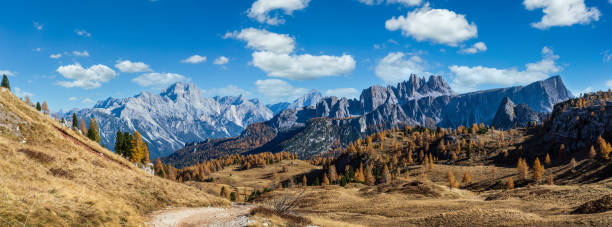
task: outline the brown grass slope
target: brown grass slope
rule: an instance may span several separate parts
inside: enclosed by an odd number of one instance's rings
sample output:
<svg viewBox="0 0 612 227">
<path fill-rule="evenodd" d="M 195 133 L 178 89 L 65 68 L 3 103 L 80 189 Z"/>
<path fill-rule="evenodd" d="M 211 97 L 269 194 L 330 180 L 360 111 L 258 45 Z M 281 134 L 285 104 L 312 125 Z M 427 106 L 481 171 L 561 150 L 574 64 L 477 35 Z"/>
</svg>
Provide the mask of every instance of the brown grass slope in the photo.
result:
<svg viewBox="0 0 612 227">
<path fill-rule="evenodd" d="M 0 226 L 117 226 L 121 225 L 134 226 L 143 225 L 145 213 L 171 206 L 226 206 L 228 202 L 208 194 L 198 189 L 149 175 L 137 168 L 126 160 L 105 149 L 76 132 L 62 126 L 50 118 L 32 108 L 6 90 L 0 90 Z"/>
</svg>

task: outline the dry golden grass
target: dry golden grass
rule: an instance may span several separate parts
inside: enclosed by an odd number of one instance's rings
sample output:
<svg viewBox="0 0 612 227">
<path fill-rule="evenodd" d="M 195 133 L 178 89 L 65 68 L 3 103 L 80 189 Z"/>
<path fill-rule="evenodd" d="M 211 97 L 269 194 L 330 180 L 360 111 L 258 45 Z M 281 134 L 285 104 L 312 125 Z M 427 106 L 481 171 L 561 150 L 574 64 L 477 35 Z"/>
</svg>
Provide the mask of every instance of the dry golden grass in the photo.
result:
<svg viewBox="0 0 612 227">
<path fill-rule="evenodd" d="M 217 198 L 195 188 L 148 175 L 121 157 L 105 149 L 78 133 L 66 128 L 27 105 L 7 91 L 0 91 L 0 226 L 71 226 L 75 225 L 94 226 L 117 226 L 122 225 L 133 226 L 142 225 L 146 213 L 170 206 L 228 206 L 228 201 Z"/>
<path fill-rule="evenodd" d="M 219 195 L 222 186 L 231 191 L 238 191 L 241 198 L 239 201 L 244 201 L 245 188 L 247 196 L 254 190 L 258 190 L 263 191 L 264 188 L 269 188 L 270 190 L 273 186 L 273 176 L 274 172 L 278 172 L 279 178 L 281 182 L 291 179 L 292 177 L 296 178 L 314 170 L 322 169 L 320 166 L 314 166 L 306 161 L 300 160 L 284 160 L 280 162 L 268 165 L 262 168 L 254 168 L 246 170 L 238 170 L 239 166 L 236 165 L 227 167 L 220 171 L 211 173 L 210 177 L 214 178 L 213 182 L 196 182 L 194 181 L 186 182 L 186 184 L 196 187 L 210 194 Z M 287 172 L 281 172 L 282 166 L 286 166 Z M 301 177 L 297 180 L 301 183 Z"/>
</svg>

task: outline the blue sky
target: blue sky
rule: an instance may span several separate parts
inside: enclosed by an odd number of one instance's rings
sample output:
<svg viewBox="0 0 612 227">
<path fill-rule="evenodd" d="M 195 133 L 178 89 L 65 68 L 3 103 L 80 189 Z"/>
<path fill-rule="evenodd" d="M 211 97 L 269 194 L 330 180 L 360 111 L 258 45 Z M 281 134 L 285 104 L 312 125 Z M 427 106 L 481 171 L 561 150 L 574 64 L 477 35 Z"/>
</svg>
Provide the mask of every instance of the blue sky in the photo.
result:
<svg viewBox="0 0 612 227">
<path fill-rule="evenodd" d="M 194 0 L 42 1 L 2 1 L 3 16 L 0 22 L 0 71 L 8 74 L 14 91 L 20 96 L 29 95 L 35 101 L 46 100 L 53 110 L 89 107 L 96 101 L 108 97 L 129 97 L 144 91 L 158 92 L 172 82 L 191 81 L 204 90 L 207 96 L 244 94 L 262 99 L 266 103 L 290 100 L 314 88 L 325 94 L 355 97 L 361 89 L 376 84 L 394 84 L 415 73 L 421 76 L 442 75 L 457 92 L 525 84 L 559 74 L 573 93 L 612 88 L 612 2 L 605 0 L 448 1 L 402 0 L 292 0 L 280 1 L 266 0 L 200 1 Z"/>
</svg>

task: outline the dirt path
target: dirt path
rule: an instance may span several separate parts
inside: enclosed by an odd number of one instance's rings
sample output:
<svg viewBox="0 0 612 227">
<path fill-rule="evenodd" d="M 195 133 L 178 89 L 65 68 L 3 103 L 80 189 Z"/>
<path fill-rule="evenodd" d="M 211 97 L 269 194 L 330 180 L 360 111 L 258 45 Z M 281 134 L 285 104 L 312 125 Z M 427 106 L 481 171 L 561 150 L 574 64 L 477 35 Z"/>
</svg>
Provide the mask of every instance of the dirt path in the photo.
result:
<svg viewBox="0 0 612 227">
<path fill-rule="evenodd" d="M 249 205 L 235 205 L 229 208 L 215 208 L 211 207 L 195 208 L 173 208 L 157 212 L 152 215 L 147 225 L 153 227 L 176 227 L 215 226 L 229 227 L 240 226 L 247 226 L 248 222 L 248 213 L 250 208 L 253 208 Z"/>
</svg>

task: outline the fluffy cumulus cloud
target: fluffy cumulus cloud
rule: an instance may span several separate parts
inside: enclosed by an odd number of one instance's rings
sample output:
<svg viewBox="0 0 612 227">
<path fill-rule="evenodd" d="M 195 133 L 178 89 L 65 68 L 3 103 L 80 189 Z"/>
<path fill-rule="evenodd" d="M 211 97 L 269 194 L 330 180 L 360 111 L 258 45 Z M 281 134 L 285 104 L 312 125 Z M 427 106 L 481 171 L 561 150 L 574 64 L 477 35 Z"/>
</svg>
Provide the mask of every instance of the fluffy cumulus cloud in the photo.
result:
<svg viewBox="0 0 612 227">
<path fill-rule="evenodd" d="M 208 61 L 206 56 L 194 55 L 193 55 L 181 61 L 182 63 L 191 64 L 196 64 Z"/>
<path fill-rule="evenodd" d="M 17 74 L 9 70 L 0 70 L 0 75 L 13 76 Z"/>
<path fill-rule="evenodd" d="M 325 91 L 324 94 L 326 96 L 332 96 L 341 97 L 354 98 L 358 97 L 360 93 L 359 92 L 357 89 L 353 88 L 337 88 L 335 89 L 330 89 Z"/>
<path fill-rule="evenodd" d="M 391 31 L 395 31 L 400 30 L 403 35 L 412 37 L 418 41 L 429 41 L 454 46 L 466 40 L 477 37 L 477 26 L 473 23 L 468 22 L 465 16 L 446 9 L 431 9 L 427 3 L 421 8 L 410 12 L 405 16 L 394 17 L 386 21 L 385 28 Z"/>
<path fill-rule="evenodd" d="M 477 42 L 470 47 L 462 48 L 459 51 L 459 53 L 468 54 L 475 54 L 481 52 L 483 52 L 487 50 L 487 47 L 485 43 L 483 42 Z"/>
<path fill-rule="evenodd" d="M 599 10 L 595 7 L 586 7 L 584 0 L 524 0 L 523 3 L 527 10 L 531 10 L 542 9 L 544 15 L 541 20 L 542 21 L 531 23 L 532 26 L 539 29 L 546 29 L 555 26 L 571 26 L 575 24 L 588 24 L 594 21 L 598 21 L 601 14 Z"/>
<path fill-rule="evenodd" d="M 71 53 L 75 56 L 80 57 L 88 57 L 90 56 L 88 52 L 89 51 L 74 51 Z"/>
<path fill-rule="evenodd" d="M 401 4 L 405 6 L 417 6 L 421 4 L 422 2 L 422 0 L 378 0 L 358 0 L 358 1 L 367 5 L 376 5 L 381 4 L 385 2 L 388 4 Z"/>
<path fill-rule="evenodd" d="M 307 93 L 309 89 L 294 87 L 290 84 L 285 81 L 277 79 L 267 79 L 265 80 L 256 80 L 255 84 L 259 93 L 263 94 L 266 98 L 273 102 L 290 101 L 294 100 Z"/>
<path fill-rule="evenodd" d="M 282 53 L 288 54 L 292 52 L 295 48 L 295 39 L 285 34 L 279 34 L 263 30 L 252 28 L 248 28 L 240 31 L 236 31 L 229 33 L 225 34 L 224 38 L 232 38 L 240 40 L 247 42 L 247 47 L 257 50 L 267 51 L 281 54 Z"/>
<path fill-rule="evenodd" d="M 146 64 L 142 62 L 134 62 L 127 60 L 118 60 L 115 66 L 118 69 L 122 72 L 129 73 L 149 72 L 152 71 L 152 70 L 149 65 Z"/>
<path fill-rule="evenodd" d="M 265 71 L 269 76 L 297 80 L 306 80 L 315 79 L 327 76 L 333 76 L 349 74 L 354 70 L 356 63 L 352 56 L 346 54 L 339 56 L 320 55 L 316 56 L 308 54 L 299 55 L 279 54 L 272 52 L 260 51 L 252 54 L 253 58 L 253 65 Z"/>
<path fill-rule="evenodd" d="M 556 64 L 556 60 L 558 60 L 560 56 L 554 54 L 553 50 L 545 46 L 542 50 L 543 59 L 534 63 L 529 63 L 525 65 L 525 69 L 521 71 L 515 68 L 500 69 L 491 67 L 477 66 L 472 67 L 466 66 L 460 66 L 454 65 L 449 67 L 450 71 L 455 76 L 452 82 L 452 85 L 455 90 L 461 92 L 467 92 L 476 90 L 479 85 L 499 85 L 503 86 L 522 85 L 545 79 L 555 73 L 558 73 L 562 68 Z"/>
<path fill-rule="evenodd" d="M 107 82 L 116 77 L 117 73 L 109 67 L 101 64 L 90 66 L 92 67 L 86 68 L 82 67 L 80 64 L 76 63 L 76 64 L 61 66 L 56 71 L 61 74 L 64 78 L 72 80 L 70 81 L 59 81 L 58 84 L 64 87 L 78 87 L 86 89 L 91 89 L 100 87 L 102 83 Z"/>
<path fill-rule="evenodd" d="M 376 76 L 388 83 L 395 83 L 403 81 L 409 79 L 411 74 L 423 74 L 425 67 L 425 61 L 418 56 L 409 56 L 404 53 L 400 52 L 393 52 L 395 53 L 390 53 L 385 57 L 379 61 L 375 69 Z"/>
<path fill-rule="evenodd" d="M 314 79 L 329 76 L 337 76 L 351 73 L 354 69 L 356 63 L 352 56 L 345 54 L 341 56 L 298 54 L 293 53 L 295 49 L 295 41 L 290 35 L 273 33 L 265 30 L 250 28 L 237 32 L 227 33 L 224 37 L 238 39 L 247 42 L 247 47 L 254 49 L 252 64 L 257 67 L 266 72 L 268 76 L 297 80 L 303 80 Z"/>
<path fill-rule="evenodd" d="M 307 7 L 310 1 L 311 0 L 258 0 L 253 3 L 251 7 L 247 12 L 248 17 L 256 20 L 261 23 L 265 23 L 273 25 L 283 24 L 285 21 L 280 14 L 281 12 L 286 15 L 292 15 L 293 11 L 301 10 Z"/>
<path fill-rule="evenodd" d="M 218 58 L 214 60 L 213 64 L 220 65 L 224 65 L 228 63 L 229 61 L 229 59 L 228 58 L 224 56 L 222 56 L 218 57 Z"/>
<path fill-rule="evenodd" d="M 49 57 L 53 59 L 57 59 L 62 57 L 62 54 L 60 53 L 56 53 L 58 54 L 51 54 Z"/>
<path fill-rule="evenodd" d="M 238 87 L 234 85 L 227 85 L 227 86 L 220 88 L 215 88 L 203 90 L 203 93 L 208 96 L 236 96 L 241 95 L 250 96 L 251 94 L 250 92 Z"/>
<path fill-rule="evenodd" d="M 139 76 L 131 80 L 134 82 L 139 85 L 144 87 L 159 86 L 164 86 L 178 82 L 185 82 L 191 80 L 179 74 L 169 73 L 148 73 Z"/>
</svg>

